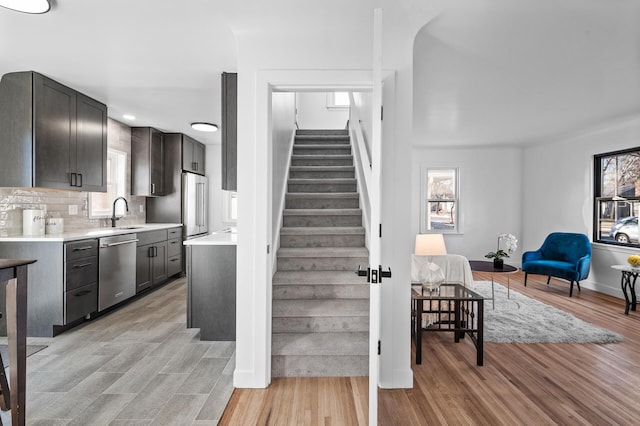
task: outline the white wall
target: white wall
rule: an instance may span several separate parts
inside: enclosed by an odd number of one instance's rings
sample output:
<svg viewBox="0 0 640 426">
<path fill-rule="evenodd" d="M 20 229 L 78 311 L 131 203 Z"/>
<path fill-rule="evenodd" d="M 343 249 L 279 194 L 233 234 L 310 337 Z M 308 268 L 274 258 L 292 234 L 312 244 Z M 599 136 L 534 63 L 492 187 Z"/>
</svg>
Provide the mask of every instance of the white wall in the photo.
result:
<svg viewBox="0 0 640 426">
<path fill-rule="evenodd" d="M 279 233 L 282 222 L 282 214 L 284 205 L 291 154 L 295 135 L 295 120 L 296 94 L 289 92 L 275 92 L 272 96 L 272 139 L 271 143 L 272 151 L 272 240 L 271 247 L 272 261 L 275 267 L 276 254 L 279 247 Z"/>
<path fill-rule="evenodd" d="M 548 233 L 556 231 L 581 232 L 592 238 L 593 232 L 593 155 L 629 148 L 638 147 L 640 139 L 640 118 L 635 118 L 612 126 L 593 129 L 571 138 L 565 138 L 541 145 L 528 147 L 524 150 L 523 179 L 523 249 L 529 250 L 538 248 Z M 639 250 L 594 243 L 591 270 L 588 279 L 581 283 L 583 287 L 592 289 L 619 297 L 623 297 L 620 287 L 620 274 L 609 267 L 615 264 L 625 264 L 627 256 Z"/>
<path fill-rule="evenodd" d="M 209 181 L 209 232 L 218 231 L 237 224 L 234 222 L 223 221 L 223 207 L 224 209 L 223 197 L 226 192 L 221 189 L 221 144 L 213 144 L 211 145 L 206 145 L 205 152 L 205 159 L 206 175 Z"/>
<path fill-rule="evenodd" d="M 300 129 L 345 129 L 349 114 L 348 109 L 343 109 L 327 108 L 327 93 L 315 92 L 298 93 L 297 100 L 297 105 L 298 111 L 297 120 Z"/>
<path fill-rule="evenodd" d="M 420 216 L 421 166 L 459 168 L 460 224 L 460 233 L 444 235 L 448 253 L 462 254 L 470 259 L 483 260 L 486 253 L 496 250 L 498 233 L 510 233 L 522 240 L 522 196 L 521 192 L 522 148 L 495 148 L 497 147 L 456 149 L 414 147 L 413 152 L 412 177 L 412 228 L 415 234 L 419 233 Z M 506 262 L 521 265 L 521 246 L 511 256 Z"/>
</svg>

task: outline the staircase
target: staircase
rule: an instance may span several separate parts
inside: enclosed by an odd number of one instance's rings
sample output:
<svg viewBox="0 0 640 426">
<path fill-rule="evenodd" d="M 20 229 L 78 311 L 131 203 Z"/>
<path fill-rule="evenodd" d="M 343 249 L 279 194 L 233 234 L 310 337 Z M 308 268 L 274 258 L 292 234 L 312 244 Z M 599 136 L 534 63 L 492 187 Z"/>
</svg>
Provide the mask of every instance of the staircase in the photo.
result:
<svg viewBox="0 0 640 426">
<path fill-rule="evenodd" d="M 364 376 L 368 374 L 369 289 L 366 281 L 354 274 L 359 265 L 368 265 L 368 250 L 364 247 L 365 236 L 349 139 L 347 130 L 297 130 L 291 163 L 277 262 L 277 272 L 273 278 L 272 359 L 272 377 Z"/>
</svg>

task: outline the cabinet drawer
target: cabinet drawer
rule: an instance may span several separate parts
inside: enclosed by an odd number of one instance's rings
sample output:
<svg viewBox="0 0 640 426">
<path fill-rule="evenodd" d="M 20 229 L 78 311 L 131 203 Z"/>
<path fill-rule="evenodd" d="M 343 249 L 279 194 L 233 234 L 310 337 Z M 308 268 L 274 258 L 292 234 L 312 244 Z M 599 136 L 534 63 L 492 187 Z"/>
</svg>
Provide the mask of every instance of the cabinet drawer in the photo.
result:
<svg viewBox="0 0 640 426">
<path fill-rule="evenodd" d="M 98 260 L 97 255 L 85 258 L 66 262 L 65 267 L 65 290 L 69 291 L 85 285 L 97 282 L 98 274 Z"/>
<path fill-rule="evenodd" d="M 159 230 L 143 232 L 138 232 L 137 235 L 138 240 L 137 246 L 143 246 L 143 245 L 155 243 L 167 240 L 167 229 L 162 229 L 164 230 Z"/>
<path fill-rule="evenodd" d="M 97 311 L 98 304 L 97 289 L 97 284 L 93 283 L 65 293 L 65 324 L 67 324 L 81 318 L 90 313 Z"/>
<path fill-rule="evenodd" d="M 181 238 L 182 238 L 182 228 L 170 228 L 172 229 L 168 229 L 168 239 Z"/>
<path fill-rule="evenodd" d="M 76 259 L 93 256 L 97 256 L 98 252 L 98 239 L 90 239 L 88 240 L 84 240 L 66 243 L 65 244 L 65 260 L 70 261 Z"/>
<path fill-rule="evenodd" d="M 182 239 L 172 239 L 168 241 L 167 257 L 171 257 L 182 253 Z"/>
<path fill-rule="evenodd" d="M 182 257 L 181 255 L 177 255 L 168 258 L 167 273 L 168 277 L 182 272 Z"/>
</svg>

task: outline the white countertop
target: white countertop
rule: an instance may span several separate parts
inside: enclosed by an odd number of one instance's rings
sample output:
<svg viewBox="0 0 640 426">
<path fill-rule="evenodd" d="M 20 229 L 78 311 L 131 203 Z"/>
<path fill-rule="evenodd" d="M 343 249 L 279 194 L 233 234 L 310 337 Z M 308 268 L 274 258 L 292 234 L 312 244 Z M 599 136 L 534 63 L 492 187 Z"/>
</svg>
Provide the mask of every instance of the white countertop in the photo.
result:
<svg viewBox="0 0 640 426">
<path fill-rule="evenodd" d="M 232 233 L 227 232 L 223 233 L 214 233 L 200 237 L 187 240 L 185 240 L 183 244 L 186 246 L 195 245 L 204 245 L 208 246 L 217 245 L 237 245 L 237 233 Z"/>
<path fill-rule="evenodd" d="M 22 236 L 0 237 L 0 242 L 63 242 L 114 235 L 142 232 L 179 227 L 183 225 L 179 223 L 148 223 L 146 224 L 138 224 L 112 228 L 100 228 L 66 232 L 58 234 L 46 234 L 42 236 Z"/>
</svg>

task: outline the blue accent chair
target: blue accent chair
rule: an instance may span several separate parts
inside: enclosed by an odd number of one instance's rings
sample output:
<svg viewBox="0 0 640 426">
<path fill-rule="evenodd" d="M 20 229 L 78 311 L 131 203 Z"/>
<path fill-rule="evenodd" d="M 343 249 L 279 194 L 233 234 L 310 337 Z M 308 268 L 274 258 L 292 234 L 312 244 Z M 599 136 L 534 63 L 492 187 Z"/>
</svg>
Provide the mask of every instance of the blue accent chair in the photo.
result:
<svg viewBox="0 0 640 426">
<path fill-rule="evenodd" d="M 522 256 L 522 270 L 525 274 L 524 286 L 526 286 L 528 274 L 548 275 L 547 286 L 552 276 L 570 281 L 571 285 L 569 295 L 572 296 L 574 282 L 576 282 L 579 292 L 581 287 L 579 281 L 587 278 L 589 273 L 592 250 L 590 241 L 586 235 L 578 233 L 569 233 L 555 232 L 548 235 L 540 248 L 535 251 L 524 252 Z"/>
</svg>

